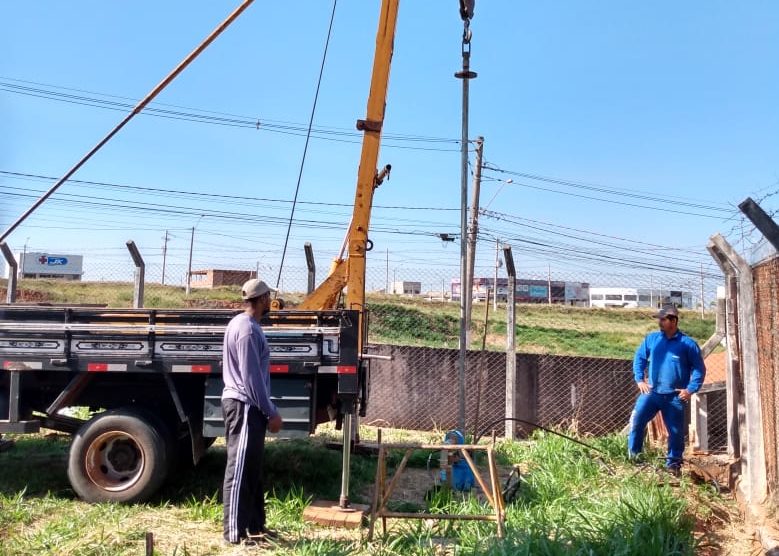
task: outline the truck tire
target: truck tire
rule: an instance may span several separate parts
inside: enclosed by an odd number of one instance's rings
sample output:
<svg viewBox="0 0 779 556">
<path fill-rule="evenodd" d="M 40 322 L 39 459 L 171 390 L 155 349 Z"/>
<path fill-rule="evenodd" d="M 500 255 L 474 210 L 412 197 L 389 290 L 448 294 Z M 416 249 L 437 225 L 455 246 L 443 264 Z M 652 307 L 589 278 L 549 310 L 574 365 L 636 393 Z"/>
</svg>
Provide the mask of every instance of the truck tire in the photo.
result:
<svg viewBox="0 0 779 556">
<path fill-rule="evenodd" d="M 163 484 L 172 463 L 171 452 L 172 442 L 166 427 L 152 415 L 137 409 L 116 409 L 99 414 L 83 425 L 75 435 L 69 452 L 68 477 L 72 487 L 79 497 L 89 502 L 107 502 L 136 503 L 147 499 Z"/>
</svg>

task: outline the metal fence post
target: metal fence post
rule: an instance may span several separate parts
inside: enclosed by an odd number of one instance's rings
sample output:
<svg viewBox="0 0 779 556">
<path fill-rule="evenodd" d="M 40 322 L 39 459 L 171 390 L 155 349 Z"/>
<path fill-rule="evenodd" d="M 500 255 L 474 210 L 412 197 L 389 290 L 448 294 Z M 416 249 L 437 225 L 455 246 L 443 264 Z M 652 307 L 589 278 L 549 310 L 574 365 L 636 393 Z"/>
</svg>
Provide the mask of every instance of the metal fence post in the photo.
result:
<svg viewBox="0 0 779 556">
<path fill-rule="evenodd" d="M 145 264 L 141 255 L 133 240 L 128 240 L 126 243 L 128 249 L 135 264 L 134 283 L 133 308 L 143 308 L 145 272 Z"/>
<path fill-rule="evenodd" d="M 506 307 L 507 315 L 507 337 L 506 360 L 506 411 L 505 434 L 507 439 L 514 440 L 516 429 L 516 406 L 516 357 L 515 334 L 515 305 L 516 272 L 510 245 L 504 245 L 503 248 L 508 276 L 507 301 Z"/>
<path fill-rule="evenodd" d="M 6 303 L 11 304 L 15 302 L 16 298 L 17 276 L 17 263 L 10 249 L 6 243 L 0 243 L 0 248 L 8 266 L 8 275 L 7 288 Z"/>
</svg>

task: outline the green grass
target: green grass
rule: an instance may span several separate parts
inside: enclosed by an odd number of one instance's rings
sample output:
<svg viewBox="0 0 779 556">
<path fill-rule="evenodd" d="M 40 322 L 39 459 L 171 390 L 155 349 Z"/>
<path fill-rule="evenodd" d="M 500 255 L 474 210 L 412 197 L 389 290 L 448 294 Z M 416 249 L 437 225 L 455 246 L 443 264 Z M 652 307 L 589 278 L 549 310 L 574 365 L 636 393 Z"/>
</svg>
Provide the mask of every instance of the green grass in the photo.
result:
<svg viewBox="0 0 779 556">
<path fill-rule="evenodd" d="M 339 492 L 340 453 L 326 448 L 319 439 L 267 443 L 268 524 L 281 532 L 283 539 L 272 553 L 286 555 L 409 555 L 447 554 L 500 555 L 508 554 L 667 555 L 691 555 L 708 540 L 693 531 L 710 529 L 711 508 L 724 502 L 686 480 L 674 487 L 651 465 L 638 469 L 625 460 L 624 437 L 584 438 L 600 452 L 541 431 L 528 441 L 499 443 L 497 449 L 499 464 L 520 463 L 523 479 L 516 498 L 507 508 L 506 539 L 496 538 L 494 522 L 402 520 L 394 523 L 385 537 L 379 532 L 370 544 L 362 533 L 314 527 L 301 519 L 304 508 L 312 498 L 331 497 Z M 61 436 L 19 438 L 17 449 L 0 455 L 0 555 L 32 554 L 127 555 L 142 553 L 146 531 L 155 534 L 155 554 L 235 554 L 221 544 L 222 505 L 219 500 L 225 460 L 224 447 L 211 448 L 198 468 L 179 470 L 154 501 L 139 505 L 84 504 L 60 483 L 68 444 Z M 438 494 L 426 509 L 446 513 L 489 513 L 489 508 L 472 496 Z M 352 492 L 357 499 L 373 481 L 375 457 L 353 456 Z M 415 465 L 427 459 L 415 453 Z"/>
<path fill-rule="evenodd" d="M 629 359 L 646 334 L 658 327 L 651 317 L 652 310 L 605 309 L 527 304 L 517 306 L 515 327 L 516 343 L 518 352 L 619 358 Z M 395 299 L 385 296 L 374 298 L 369 297 L 370 323 L 369 331 L 371 342 L 433 347 L 457 347 L 459 339 L 459 307 L 455 304 L 432 304 L 412 299 Z M 714 331 L 714 316 L 710 312 L 703 321 L 698 312 L 682 311 L 680 328 L 702 344 Z M 505 351 L 506 311 L 500 307 L 496 313 L 491 310 L 486 328 L 486 349 Z M 483 303 L 474 305 L 470 349 L 481 349 L 485 332 Z"/>
<path fill-rule="evenodd" d="M 525 304 L 517 306 L 515 335 L 518 352 L 605 357 L 630 358 L 646 333 L 656 328 L 650 309 L 604 309 L 571 307 L 559 305 Z M 418 299 L 369 293 L 367 300 L 370 313 L 370 342 L 455 349 L 459 341 L 459 306 L 454 303 L 431 303 Z M 129 307 L 132 303 L 132 284 L 125 282 L 73 282 L 57 280 L 23 280 L 18 287 L 35 301 L 80 304 L 101 304 L 111 307 Z M 145 290 L 145 306 L 151 308 L 224 307 L 239 301 L 239 286 L 222 287 L 211 290 L 194 289 L 189 297 L 182 287 L 147 284 Z M 714 331 L 714 314 L 709 311 L 703 321 L 695 311 L 681 311 L 680 328 L 702 344 Z M 502 306 L 496 311 L 490 311 L 486 329 L 486 346 L 487 350 L 504 351 L 506 343 L 506 311 Z M 485 332 L 484 317 L 485 303 L 475 303 L 473 310 L 470 349 L 480 349 Z M 287 300 L 289 308 L 300 300 L 300 295 L 292 294 Z"/>
</svg>

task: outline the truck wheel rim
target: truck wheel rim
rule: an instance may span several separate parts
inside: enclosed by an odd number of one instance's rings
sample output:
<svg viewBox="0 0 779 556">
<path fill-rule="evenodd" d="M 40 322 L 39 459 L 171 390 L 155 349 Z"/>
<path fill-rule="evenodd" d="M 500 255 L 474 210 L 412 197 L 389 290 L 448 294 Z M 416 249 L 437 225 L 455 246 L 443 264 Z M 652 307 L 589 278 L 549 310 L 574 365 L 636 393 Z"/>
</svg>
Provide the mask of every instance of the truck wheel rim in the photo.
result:
<svg viewBox="0 0 779 556">
<path fill-rule="evenodd" d="M 85 461 L 86 472 L 90 480 L 96 485 L 105 490 L 112 491 L 122 491 L 130 488 L 137 483 L 141 476 L 145 467 L 145 455 L 143 449 L 133 436 L 121 431 L 110 431 L 101 434 L 92 441 L 87 449 Z"/>
</svg>

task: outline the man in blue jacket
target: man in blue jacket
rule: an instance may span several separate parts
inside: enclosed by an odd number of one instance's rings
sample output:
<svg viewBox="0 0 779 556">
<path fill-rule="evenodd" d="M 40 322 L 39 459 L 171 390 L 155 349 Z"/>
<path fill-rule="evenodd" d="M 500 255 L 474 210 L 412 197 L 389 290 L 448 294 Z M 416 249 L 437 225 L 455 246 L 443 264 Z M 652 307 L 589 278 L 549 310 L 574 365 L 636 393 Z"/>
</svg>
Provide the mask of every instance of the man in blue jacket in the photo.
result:
<svg viewBox="0 0 779 556">
<path fill-rule="evenodd" d="M 646 427 L 649 421 L 660 411 L 669 434 L 666 466 L 671 473 L 679 475 L 683 456 L 685 431 L 684 420 L 684 409 L 691 396 L 700 389 L 704 380 L 706 369 L 697 343 L 678 329 L 678 311 L 674 305 L 666 305 L 652 317 L 658 318 L 659 331 L 649 333 L 636 351 L 633 367 L 634 377 L 640 393 L 631 417 L 628 445 L 629 456 L 634 457 L 642 451 Z"/>
</svg>

